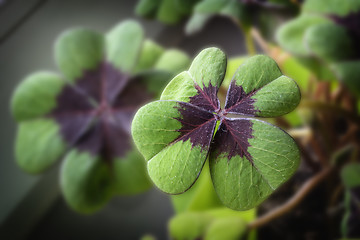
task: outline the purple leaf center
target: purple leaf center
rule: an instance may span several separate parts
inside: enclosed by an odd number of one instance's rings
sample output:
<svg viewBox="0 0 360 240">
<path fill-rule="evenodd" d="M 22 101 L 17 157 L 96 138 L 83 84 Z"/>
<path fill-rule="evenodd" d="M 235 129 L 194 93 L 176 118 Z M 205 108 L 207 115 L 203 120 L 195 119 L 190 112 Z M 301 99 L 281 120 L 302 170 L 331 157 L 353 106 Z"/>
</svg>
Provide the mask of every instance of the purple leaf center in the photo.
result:
<svg viewBox="0 0 360 240">
<path fill-rule="evenodd" d="M 218 86 L 213 86 L 210 81 L 209 86 L 201 87 L 194 82 L 194 86 L 197 91 L 195 95 L 191 97 L 189 103 L 180 102 L 177 108 L 180 114 L 180 118 L 175 118 L 181 123 L 182 127 L 178 130 L 181 134 L 174 142 L 190 140 L 192 147 L 200 146 L 201 150 L 206 150 L 210 148 L 218 155 L 225 154 L 229 160 L 233 157 L 237 155 L 241 157 L 245 157 L 253 164 L 252 158 L 247 149 L 250 145 L 248 140 L 253 137 L 252 123 L 248 118 L 231 119 L 226 116 L 230 113 L 240 114 L 248 116 L 255 116 L 258 111 L 254 108 L 255 99 L 251 98 L 256 92 L 255 90 L 246 95 L 242 86 L 237 86 L 234 79 L 231 83 L 226 99 L 225 108 L 221 110 L 219 100 L 217 96 Z M 214 138 L 213 137 L 217 121 L 220 122 L 219 126 Z"/>
<path fill-rule="evenodd" d="M 57 107 L 48 115 L 57 121 L 60 126 L 60 132 L 62 136 L 69 145 L 83 151 L 87 151 L 94 155 L 100 156 L 103 160 L 109 162 L 116 157 L 123 157 L 131 147 L 130 126 L 133 116 L 139 107 L 150 100 L 153 96 L 145 90 L 146 88 L 139 79 L 133 79 L 125 73 L 119 71 L 110 64 L 106 62 L 102 62 L 94 70 L 86 70 L 81 77 L 76 80 L 74 85 L 67 85 L 57 98 Z"/>
</svg>

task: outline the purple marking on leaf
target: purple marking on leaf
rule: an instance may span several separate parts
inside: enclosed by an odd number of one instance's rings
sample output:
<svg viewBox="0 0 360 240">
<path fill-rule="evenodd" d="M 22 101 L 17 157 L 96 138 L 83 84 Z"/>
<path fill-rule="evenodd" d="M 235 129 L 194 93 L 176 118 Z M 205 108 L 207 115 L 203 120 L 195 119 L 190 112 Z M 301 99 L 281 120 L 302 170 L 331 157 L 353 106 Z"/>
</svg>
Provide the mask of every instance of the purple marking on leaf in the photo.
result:
<svg viewBox="0 0 360 240">
<path fill-rule="evenodd" d="M 248 147 L 250 147 L 249 140 L 251 138 L 253 138 L 252 132 L 252 128 L 253 124 L 249 119 L 235 119 L 223 118 L 218 130 L 215 135 L 214 140 L 211 151 L 218 156 L 221 154 L 225 154 L 229 161 L 233 157 L 238 155 L 241 157 L 245 157 L 253 164 L 252 157 L 248 151 Z"/>
<path fill-rule="evenodd" d="M 177 108 L 181 115 L 181 118 L 176 118 L 183 126 L 178 130 L 181 134 L 174 142 L 181 141 L 185 141 L 190 140 L 192 147 L 200 146 L 202 150 L 208 149 L 210 145 L 216 124 L 216 120 L 214 114 L 208 112 L 197 106 L 188 103 L 180 102 Z"/>
<path fill-rule="evenodd" d="M 103 86 L 103 97 L 109 104 L 113 104 L 116 99 L 117 98 L 122 95 L 124 90 L 126 86 L 128 86 L 129 82 L 131 79 L 127 74 L 123 73 L 122 73 L 111 65 L 112 64 L 106 63 L 108 64 L 103 64 L 104 71 L 104 75 L 102 76 L 106 79 L 103 81 L 105 86 Z"/>
<path fill-rule="evenodd" d="M 152 95 L 147 92 L 145 86 L 136 79 L 130 80 L 128 75 L 122 73 L 108 63 L 100 63 L 96 69 L 85 71 L 82 77 L 76 80 L 74 85 L 67 85 L 59 95 L 57 99 L 57 106 L 49 116 L 55 119 L 60 126 L 60 133 L 69 146 L 75 147 L 82 151 L 86 151 L 98 156 L 104 160 L 109 162 L 116 157 L 123 157 L 131 147 L 130 126 L 131 119 L 139 107 L 150 100 Z"/>
<path fill-rule="evenodd" d="M 357 49 L 353 52 L 355 53 L 355 58 L 359 58 L 360 56 L 360 48 L 358 44 L 360 40 L 360 9 L 359 11 L 350 13 L 346 16 L 342 16 L 330 15 L 330 19 L 331 19 L 337 24 L 347 29 L 348 32 L 354 44 L 352 45 Z"/>
<path fill-rule="evenodd" d="M 131 79 L 123 90 L 117 97 L 114 101 L 113 106 L 116 109 L 128 109 L 132 107 L 135 113 L 140 106 L 141 106 L 153 99 L 154 96 L 147 89 L 144 83 L 141 82 L 142 79 L 138 78 L 134 78 L 132 79 Z"/>
<path fill-rule="evenodd" d="M 72 113 L 66 114 L 58 114 L 54 116 L 55 119 L 60 125 L 62 135 L 66 142 L 70 145 L 74 145 L 82 136 L 88 130 L 93 120 L 94 122 L 95 117 L 94 115 L 86 113 L 84 114 L 80 113 L 76 114 L 77 113 Z"/>
<path fill-rule="evenodd" d="M 97 121 L 79 140 L 75 145 L 79 150 L 91 152 L 93 155 L 100 156 L 104 160 L 108 162 L 112 160 L 117 157 L 121 157 L 125 156 L 128 150 L 131 149 L 131 139 L 128 133 L 118 126 L 116 122 L 108 116 L 103 115 L 100 119 L 97 119 Z"/>
<path fill-rule="evenodd" d="M 113 112 L 113 116 L 116 122 L 117 121 L 119 124 L 117 125 L 121 128 L 130 135 L 131 135 L 131 124 L 134 116 L 136 112 L 137 108 L 131 108 L 127 109 L 117 110 Z"/>
<path fill-rule="evenodd" d="M 247 94 L 244 90 L 242 86 L 237 86 L 235 80 L 232 80 L 227 94 L 225 106 L 225 112 L 228 113 L 240 114 L 250 116 L 256 116 L 256 115 L 259 111 L 255 109 L 254 105 L 255 101 L 255 99 L 250 98 L 258 91 L 256 90 L 255 90 Z"/>
<path fill-rule="evenodd" d="M 198 84 L 195 83 L 195 87 L 197 91 L 197 94 L 191 97 L 189 103 L 204 109 L 211 112 L 215 112 L 219 110 L 220 106 L 220 103 L 217 97 L 218 87 L 216 86 L 212 86 L 211 82 L 209 82 L 209 86 L 207 87 L 204 86 L 202 90 Z"/>
<path fill-rule="evenodd" d="M 126 74 L 121 72 L 114 67 L 109 63 L 105 62 L 101 62 L 95 69 L 85 71 L 83 75 L 75 81 L 75 88 L 80 92 L 99 103 L 102 101 L 106 101 L 108 104 L 112 104 L 115 99 L 118 95 L 123 89 L 126 85 L 129 80 L 129 76 Z"/>
<path fill-rule="evenodd" d="M 81 93 L 71 85 L 66 85 L 60 94 L 57 98 L 57 103 L 56 107 L 52 112 L 51 114 L 57 114 L 70 113 L 68 112 L 75 113 L 87 113 L 92 111 L 94 107 L 93 106 L 87 97 Z"/>
</svg>

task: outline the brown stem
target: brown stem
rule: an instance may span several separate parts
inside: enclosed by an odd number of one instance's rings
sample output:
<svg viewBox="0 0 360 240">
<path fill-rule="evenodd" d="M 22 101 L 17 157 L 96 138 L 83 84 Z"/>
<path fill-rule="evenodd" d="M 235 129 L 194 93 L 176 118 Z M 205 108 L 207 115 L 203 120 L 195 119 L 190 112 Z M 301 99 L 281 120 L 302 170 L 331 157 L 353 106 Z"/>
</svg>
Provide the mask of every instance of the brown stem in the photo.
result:
<svg viewBox="0 0 360 240">
<path fill-rule="evenodd" d="M 295 195 L 286 202 L 286 203 L 279 206 L 273 210 L 258 218 L 248 224 L 248 228 L 251 229 L 258 228 L 267 224 L 273 220 L 284 215 L 288 213 L 298 205 L 316 186 L 328 176 L 332 169 L 333 168 L 326 168 L 321 171 L 305 182 Z"/>
</svg>

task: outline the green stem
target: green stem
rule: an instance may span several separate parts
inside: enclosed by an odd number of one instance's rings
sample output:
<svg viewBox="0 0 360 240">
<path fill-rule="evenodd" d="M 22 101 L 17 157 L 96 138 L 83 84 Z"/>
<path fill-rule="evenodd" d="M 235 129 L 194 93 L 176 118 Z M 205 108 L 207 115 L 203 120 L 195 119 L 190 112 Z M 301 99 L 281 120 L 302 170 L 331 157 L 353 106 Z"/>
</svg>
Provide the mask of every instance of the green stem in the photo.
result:
<svg viewBox="0 0 360 240">
<path fill-rule="evenodd" d="M 252 56 L 256 54 L 256 50 L 253 37 L 251 33 L 251 28 L 243 28 L 243 32 L 245 37 L 245 43 L 247 51 L 250 56 Z"/>
<path fill-rule="evenodd" d="M 238 27 L 240 28 L 244 35 L 245 39 L 245 44 L 248 55 L 252 56 L 256 54 L 256 49 L 253 36 L 252 35 L 252 27 L 247 27 L 241 24 L 240 20 L 238 19 L 233 19 L 233 20 Z"/>
</svg>

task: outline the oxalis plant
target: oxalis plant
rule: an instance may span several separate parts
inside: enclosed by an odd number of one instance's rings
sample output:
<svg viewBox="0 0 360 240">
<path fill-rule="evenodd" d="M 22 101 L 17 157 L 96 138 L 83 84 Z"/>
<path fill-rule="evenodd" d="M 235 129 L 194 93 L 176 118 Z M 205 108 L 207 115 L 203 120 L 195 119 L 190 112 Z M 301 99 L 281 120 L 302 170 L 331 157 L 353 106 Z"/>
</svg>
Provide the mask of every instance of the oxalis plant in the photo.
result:
<svg viewBox="0 0 360 240">
<path fill-rule="evenodd" d="M 60 159 L 64 159 L 61 169 L 60 184 L 66 201 L 74 210 L 84 213 L 91 213 L 102 208 L 113 196 L 135 194 L 148 190 L 151 186 L 142 157 L 133 145 L 130 134 L 130 126 L 133 116 L 138 108 L 156 97 L 173 75 L 188 67 L 190 61 L 187 55 L 175 49 L 166 51 L 154 42 L 144 39 L 144 33 L 140 25 L 133 21 L 125 21 L 116 26 L 105 36 L 91 30 L 80 28 L 67 31 L 60 36 L 55 45 L 55 59 L 64 76 L 43 71 L 30 74 L 19 85 L 15 91 L 12 100 L 12 113 L 19 123 L 15 151 L 17 163 L 24 171 L 34 174 L 42 173 Z"/>
<path fill-rule="evenodd" d="M 163 91 L 159 101 L 152 102 L 139 109 L 132 122 L 132 136 L 137 147 L 147 161 L 147 165 L 149 176 L 159 189 L 170 194 L 179 194 L 184 192 L 192 186 L 198 177 L 207 159 L 209 160 L 211 178 L 216 192 L 224 205 L 235 210 L 244 210 L 252 208 L 259 204 L 292 175 L 298 167 L 300 156 L 296 143 L 287 133 L 277 127 L 258 119 L 266 117 L 276 117 L 292 111 L 298 104 L 300 100 L 300 92 L 296 83 L 291 79 L 283 75 L 275 62 L 267 56 L 259 55 L 249 58 L 238 69 L 234 75 L 229 87 L 224 105 L 220 104 L 217 94 L 225 74 L 227 60 L 225 54 L 218 48 L 208 48 L 199 53 L 192 63 L 188 71 L 184 71 L 172 79 Z"/>
</svg>

